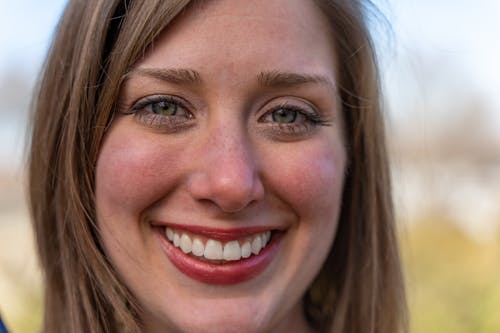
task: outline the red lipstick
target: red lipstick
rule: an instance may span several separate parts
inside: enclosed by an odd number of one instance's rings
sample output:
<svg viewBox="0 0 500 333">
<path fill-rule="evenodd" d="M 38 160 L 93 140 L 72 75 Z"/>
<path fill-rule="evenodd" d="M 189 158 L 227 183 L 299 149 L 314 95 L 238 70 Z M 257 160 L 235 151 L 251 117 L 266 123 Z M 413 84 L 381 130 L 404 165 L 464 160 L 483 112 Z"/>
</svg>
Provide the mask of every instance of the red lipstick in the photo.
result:
<svg viewBox="0 0 500 333">
<path fill-rule="evenodd" d="M 253 227 L 237 228 L 227 229 L 206 227 L 202 226 L 184 225 L 172 223 L 168 223 L 152 221 L 151 225 L 155 227 L 169 227 L 173 229 L 185 230 L 198 235 L 217 240 L 222 241 L 228 241 L 254 235 L 258 233 L 264 232 L 271 229 L 268 227 Z M 280 228 L 270 228 L 273 230 L 280 230 Z"/>
<path fill-rule="evenodd" d="M 203 283 L 221 285 L 237 284 L 251 279 L 260 274 L 271 262 L 278 250 L 282 234 L 277 232 L 272 238 L 269 244 L 257 255 L 235 261 L 226 261 L 219 263 L 213 263 L 199 259 L 193 256 L 186 254 L 167 240 L 164 232 L 164 228 L 156 228 L 158 232 L 156 233 L 159 238 L 161 246 L 170 261 L 180 272 L 193 279 Z M 229 230 L 203 229 L 200 227 L 196 227 L 196 231 L 191 228 L 182 227 L 183 229 L 216 239 L 223 240 L 230 240 L 268 230 L 263 228 L 241 229 Z M 171 224 L 168 226 L 177 227 Z"/>
</svg>

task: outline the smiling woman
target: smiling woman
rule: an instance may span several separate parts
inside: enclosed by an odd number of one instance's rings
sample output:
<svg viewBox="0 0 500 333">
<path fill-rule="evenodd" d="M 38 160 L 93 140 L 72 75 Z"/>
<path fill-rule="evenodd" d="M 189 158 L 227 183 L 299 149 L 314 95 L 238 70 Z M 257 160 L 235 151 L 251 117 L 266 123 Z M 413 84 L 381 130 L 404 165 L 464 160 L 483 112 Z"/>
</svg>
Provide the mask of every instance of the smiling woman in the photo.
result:
<svg viewBox="0 0 500 333">
<path fill-rule="evenodd" d="M 66 9 L 48 59 L 35 104 L 30 171 L 31 204 L 41 264 L 45 273 L 46 299 L 44 332 L 395 332 L 405 327 L 405 302 L 393 221 L 383 132 L 378 103 L 377 76 L 371 44 L 363 22 L 362 3 L 355 1 L 221 1 L 71 1 Z"/>
</svg>

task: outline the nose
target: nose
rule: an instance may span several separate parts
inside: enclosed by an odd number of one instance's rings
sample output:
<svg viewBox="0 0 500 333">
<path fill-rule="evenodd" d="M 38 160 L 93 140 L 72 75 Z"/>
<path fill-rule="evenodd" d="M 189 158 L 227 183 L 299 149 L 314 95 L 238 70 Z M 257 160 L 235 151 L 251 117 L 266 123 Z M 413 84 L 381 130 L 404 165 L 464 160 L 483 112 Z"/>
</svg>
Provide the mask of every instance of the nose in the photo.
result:
<svg viewBox="0 0 500 333">
<path fill-rule="evenodd" d="M 264 195 L 264 188 L 258 166 L 258 162 L 248 139 L 241 133 L 231 133 L 223 129 L 211 134 L 209 138 L 197 151 L 196 161 L 197 167 L 190 176 L 188 187 L 192 197 L 199 201 L 209 202 L 216 206 L 225 213 L 235 213 L 262 199 Z"/>
</svg>

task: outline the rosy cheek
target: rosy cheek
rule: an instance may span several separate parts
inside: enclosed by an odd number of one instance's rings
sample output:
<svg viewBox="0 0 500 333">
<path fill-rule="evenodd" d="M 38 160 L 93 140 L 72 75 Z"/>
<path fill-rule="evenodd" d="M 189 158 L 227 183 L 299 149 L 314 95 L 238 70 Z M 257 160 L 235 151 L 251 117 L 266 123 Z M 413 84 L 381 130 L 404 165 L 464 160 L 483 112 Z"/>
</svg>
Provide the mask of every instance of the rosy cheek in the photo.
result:
<svg viewBox="0 0 500 333">
<path fill-rule="evenodd" d="M 298 214 L 303 218 L 316 217 L 319 213 L 332 215 L 336 214 L 341 199 L 345 165 L 345 151 L 341 144 L 332 144 L 327 142 L 314 145 L 310 145 L 305 149 L 290 152 L 288 158 L 282 158 L 275 161 L 280 164 L 272 168 L 273 174 L 271 177 L 271 181 L 280 192 L 285 200 L 294 208 L 299 211 Z"/>
<path fill-rule="evenodd" d="M 165 189 L 175 187 L 175 173 L 177 169 L 176 156 L 179 152 L 173 147 L 164 147 L 158 144 L 152 144 L 151 138 L 134 137 L 134 139 L 127 139 L 128 136 L 112 135 L 108 137 L 101 150 L 96 169 L 96 188 L 97 202 L 104 208 L 117 207 L 122 212 L 138 213 L 165 195 Z"/>
</svg>

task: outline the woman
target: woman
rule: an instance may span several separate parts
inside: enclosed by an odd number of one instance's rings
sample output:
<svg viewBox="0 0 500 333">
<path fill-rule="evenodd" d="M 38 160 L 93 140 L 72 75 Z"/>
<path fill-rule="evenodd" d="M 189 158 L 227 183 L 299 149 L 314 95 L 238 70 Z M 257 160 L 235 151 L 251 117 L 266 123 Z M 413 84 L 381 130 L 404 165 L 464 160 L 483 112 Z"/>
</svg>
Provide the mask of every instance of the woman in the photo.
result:
<svg viewBox="0 0 500 333">
<path fill-rule="evenodd" d="M 30 196 L 38 249 L 46 280 L 44 332 L 395 332 L 404 328 L 405 302 L 395 235 L 373 48 L 363 21 L 362 2 L 349 0 L 319 1 L 304 0 L 244 1 L 96 1 L 70 1 L 60 24 L 44 70 L 35 106 L 30 169 Z"/>
</svg>

